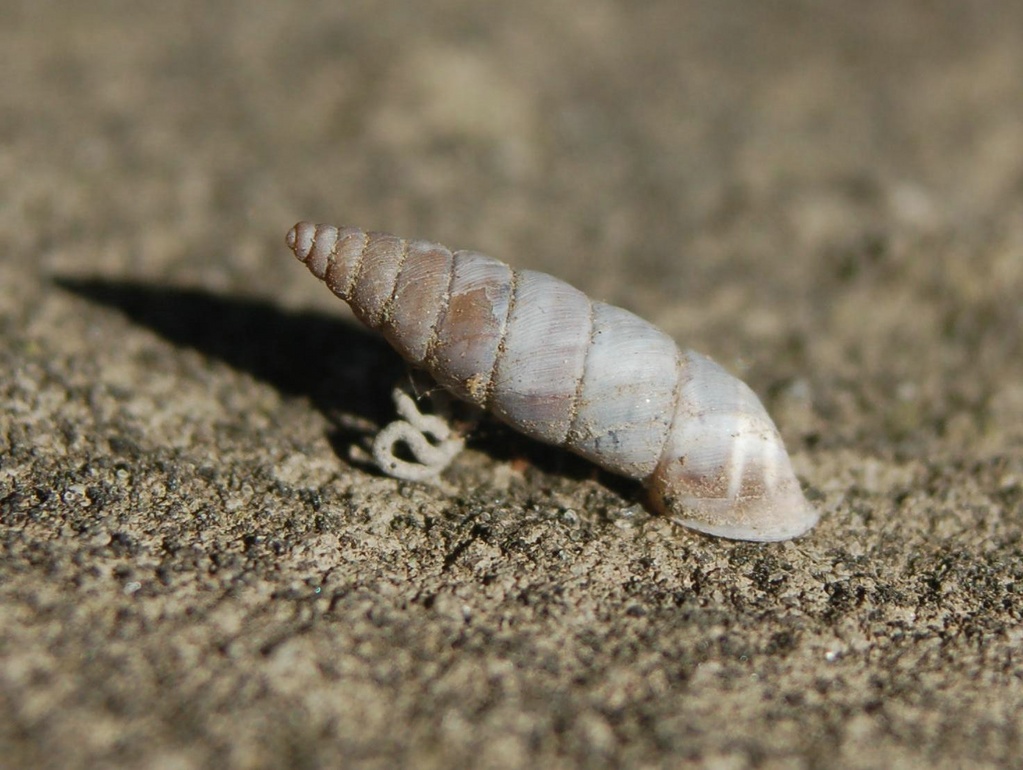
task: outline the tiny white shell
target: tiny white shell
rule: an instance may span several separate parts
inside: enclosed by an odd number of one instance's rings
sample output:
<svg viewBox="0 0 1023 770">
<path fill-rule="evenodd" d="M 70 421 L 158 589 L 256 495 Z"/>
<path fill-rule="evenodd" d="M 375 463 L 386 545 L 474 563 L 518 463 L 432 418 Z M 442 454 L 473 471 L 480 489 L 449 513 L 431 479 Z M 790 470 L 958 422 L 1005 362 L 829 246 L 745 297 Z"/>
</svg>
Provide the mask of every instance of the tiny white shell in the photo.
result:
<svg viewBox="0 0 1023 770">
<path fill-rule="evenodd" d="M 651 492 L 652 505 L 683 525 L 717 536 L 762 541 L 782 540 L 802 535 L 816 523 L 819 514 L 804 498 L 778 431 L 752 390 L 709 359 L 692 351 L 680 351 L 670 336 L 628 311 L 595 301 L 555 277 L 528 270 L 517 271 L 485 255 L 353 229 L 299 222 L 287 235 L 288 248 L 371 328 L 378 329 L 409 362 L 423 368 L 454 395 L 488 411 L 525 434 L 568 449 L 613 472 L 641 480 Z"/>
</svg>

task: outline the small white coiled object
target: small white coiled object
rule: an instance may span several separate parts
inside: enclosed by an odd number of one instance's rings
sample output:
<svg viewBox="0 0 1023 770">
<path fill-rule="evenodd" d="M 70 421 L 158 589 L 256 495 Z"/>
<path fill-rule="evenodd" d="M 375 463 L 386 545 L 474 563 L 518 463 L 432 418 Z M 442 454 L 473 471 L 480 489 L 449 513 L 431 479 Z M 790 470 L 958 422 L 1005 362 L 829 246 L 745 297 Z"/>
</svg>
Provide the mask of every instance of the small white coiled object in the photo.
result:
<svg viewBox="0 0 1023 770">
<path fill-rule="evenodd" d="M 379 331 L 408 362 L 422 368 L 453 395 L 486 410 L 525 435 L 571 450 L 610 471 L 643 481 L 654 507 L 684 526 L 722 537 L 760 541 L 784 540 L 802 535 L 816 523 L 819 513 L 806 501 L 776 427 L 751 389 L 704 355 L 680 350 L 668 335 L 629 311 L 593 300 L 563 281 L 537 271 L 515 270 L 498 260 L 470 251 L 453 252 L 438 244 L 356 229 L 301 222 L 286 235 L 287 246 L 368 326 Z"/>
</svg>

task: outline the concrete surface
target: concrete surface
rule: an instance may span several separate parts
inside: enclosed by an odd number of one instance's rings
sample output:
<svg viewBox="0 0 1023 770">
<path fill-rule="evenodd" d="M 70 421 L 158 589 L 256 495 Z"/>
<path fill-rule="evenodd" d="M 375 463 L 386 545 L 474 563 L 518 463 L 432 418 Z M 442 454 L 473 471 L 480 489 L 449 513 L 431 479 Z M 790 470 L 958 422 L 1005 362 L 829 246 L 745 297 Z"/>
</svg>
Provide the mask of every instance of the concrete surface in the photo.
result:
<svg viewBox="0 0 1023 770">
<path fill-rule="evenodd" d="M 1023 767 L 1023 98 L 1023 4 L 1011 0 L 907 2 L 467 2 L 54 2 L 5 2 L 0 27 L 0 763 L 3 768 L 457 767 L 958 768 Z M 599 297 L 633 309 L 748 380 L 775 416 L 823 522 L 805 539 L 760 546 L 698 537 L 645 512 L 634 486 L 486 424 L 438 489 L 393 482 L 349 461 L 349 447 L 389 415 L 388 392 L 404 370 L 284 249 L 283 235 L 298 218 L 352 224 L 443 241 L 558 274 Z"/>
</svg>

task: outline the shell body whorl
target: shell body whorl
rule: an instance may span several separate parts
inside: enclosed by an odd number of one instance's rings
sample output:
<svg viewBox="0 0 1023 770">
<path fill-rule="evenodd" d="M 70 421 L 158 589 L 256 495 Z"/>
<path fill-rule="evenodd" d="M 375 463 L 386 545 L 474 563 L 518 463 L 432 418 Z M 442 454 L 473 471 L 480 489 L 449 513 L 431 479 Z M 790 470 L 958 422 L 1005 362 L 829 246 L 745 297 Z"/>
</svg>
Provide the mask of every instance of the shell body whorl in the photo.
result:
<svg viewBox="0 0 1023 770">
<path fill-rule="evenodd" d="M 451 393 L 488 411 L 526 435 L 569 449 L 608 470 L 643 481 L 651 491 L 653 506 L 686 526 L 717 536 L 762 541 L 789 539 L 804 533 L 816 523 L 818 513 L 806 502 L 777 429 L 752 390 L 712 361 L 694 351 L 681 352 L 671 338 L 631 312 L 596 301 L 555 277 L 528 270 L 514 270 L 500 261 L 469 251 L 451 252 L 443 246 L 348 228 L 299 223 L 287 234 L 287 244 L 301 262 L 352 308 L 359 319 L 380 332 L 407 361 L 426 370 Z"/>
</svg>

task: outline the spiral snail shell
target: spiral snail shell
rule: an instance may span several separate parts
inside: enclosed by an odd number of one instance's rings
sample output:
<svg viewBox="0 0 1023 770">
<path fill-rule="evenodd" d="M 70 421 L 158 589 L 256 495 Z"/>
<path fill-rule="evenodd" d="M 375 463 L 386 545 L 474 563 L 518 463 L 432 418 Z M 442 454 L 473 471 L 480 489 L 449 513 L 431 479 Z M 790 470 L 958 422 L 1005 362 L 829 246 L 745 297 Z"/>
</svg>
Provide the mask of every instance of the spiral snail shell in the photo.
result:
<svg viewBox="0 0 1023 770">
<path fill-rule="evenodd" d="M 705 356 L 680 349 L 665 333 L 628 311 L 593 300 L 566 283 L 544 273 L 513 269 L 498 260 L 470 251 L 453 252 L 437 244 L 355 229 L 301 222 L 287 233 L 286 244 L 368 326 L 379 331 L 408 362 L 425 370 L 455 396 L 483 408 L 526 435 L 565 448 L 610 471 L 640 480 L 650 491 L 652 505 L 682 525 L 719 537 L 772 542 L 800 536 L 815 524 L 819 515 L 804 497 L 776 427 L 751 389 Z"/>
</svg>

